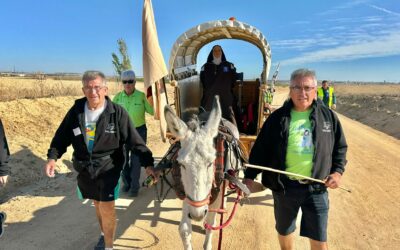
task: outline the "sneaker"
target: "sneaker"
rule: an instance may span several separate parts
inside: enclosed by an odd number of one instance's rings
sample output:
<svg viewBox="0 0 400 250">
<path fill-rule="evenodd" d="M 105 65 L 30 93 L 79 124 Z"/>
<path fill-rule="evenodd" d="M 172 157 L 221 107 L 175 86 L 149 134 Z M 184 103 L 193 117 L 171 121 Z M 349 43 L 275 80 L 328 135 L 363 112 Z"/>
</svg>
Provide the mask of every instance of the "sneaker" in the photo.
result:
<svg viewBox="0 0 400 250">
<path fill-rule="evenodd" d="M 95 247 L 94 246 L 94 250 L 104 250 L 105 248 L 104 234 L 103 236 L 102 234 L 99 238 L 99 239 Z"/>
<path fill-rule="evenodd" d="M 6 219 L 7 216 L 5 212 L 0 212 L 0 238 L 3 235 L 4 231 L 4 223 Z"/>
</svg>

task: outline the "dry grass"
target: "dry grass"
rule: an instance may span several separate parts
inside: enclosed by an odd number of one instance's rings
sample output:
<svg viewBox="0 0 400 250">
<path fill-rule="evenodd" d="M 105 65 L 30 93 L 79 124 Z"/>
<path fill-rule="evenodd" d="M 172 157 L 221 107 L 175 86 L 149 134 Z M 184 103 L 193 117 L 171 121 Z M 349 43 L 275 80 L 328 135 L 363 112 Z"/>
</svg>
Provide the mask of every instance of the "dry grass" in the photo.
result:
<svg viewBox="0 0 400 250">
<path fill-rule="evenodd" d="M 334 86 L 335 90 L 335 93 L 340 96 L 351 95 L 379 95 L 377 96 L 384 95 L 399 95 L 400 93 L 400 84 L 368 84 L 364 85 L 348 84 L 338 84 Z"/>
<path fill-rule="evenodd" d="M 36 79 L 30 79 L 15 77 L 0 77 L 0 101 L 7 101 L 19 99 L 31 99 L 47 97 L 64 96 L 82 96 L 82 91 L 81 89 L 82 85 L 81 81 L 75 80 L 65 80 L 43 79 L 38 78 Z M 115 82 L 108 82 L 109 93 L 112 95 L 119 91 L 122 87 Z"/>
</svg>

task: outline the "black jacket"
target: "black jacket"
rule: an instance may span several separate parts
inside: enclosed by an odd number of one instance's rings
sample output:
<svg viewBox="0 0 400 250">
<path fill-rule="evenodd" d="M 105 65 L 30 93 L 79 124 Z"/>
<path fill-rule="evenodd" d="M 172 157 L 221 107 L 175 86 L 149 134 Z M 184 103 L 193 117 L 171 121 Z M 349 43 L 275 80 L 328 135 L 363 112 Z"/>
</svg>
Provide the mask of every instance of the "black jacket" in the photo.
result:
<svg viewBox="0 0 400 250">
<path fill-rule="evenodd" d="M 10 175 L 10 167 L 8 164 L 10 153 L 7 141 L 5 134 L 4 128 L 1 119 L 0 122 L 0 176 L 5 176 Z"/>
<path fill-rule="evenodd" d="M 203 90 L 203 95 L 201 101 L 201 106 L 207 111 L 211 111 L 215 94 L 216 95 L 219 95 L 221 107 L 222 115 L 225 119 L 232 120 L 231 113 L 231 109 L 234 104 L 234 98 L 233 91 L 234 85 L 236 81 L 236 69 L 233 64 L 227 61 L 226 60 L 224 52 L 222 51 L 221 63 L 217 65 L 212 62 L 213 59 L 212 50 L 211 50 L 206 63 L 202 66 L 200 74 L 200 80 L 202 84 Z"/>
<path fill-rule="evenodd" d="M 343 174 L 345 165 L 347 162 L 346 157 L 347 149 L 347 145 L 341 125 L 336 114 L 328 108 L 319 100 L 313 102 L 313 108 L 310 117 L 314 148 L 312 177 L 318 179 L 324 179 L 330 174 L 336 172 Z M 280 108 L 271 114 L 264 124 L 259 134 L 251 151 L 249 160 L 250 164 L 265 166 L 281 170 L 285 170 L 286 156 L 289 132 L 290 114 L 293 104 L 290 99 Z M 275 191 L 280 191 L 284 190 L 284 186 L 281 180 L 280 174 L 275 173 L 251 168 L 247 168 L 245 172 L 245 178 L 253 179 L 262 171 L 262 181 L 263 185 Z M 312 184 L 318 186 L 323 187 L 323 184 Z"/>
<path fill-rule="evenodd" d="M 72 144 L 74 150 L 73 157 L 74 168 L 79 172 L 85 169 L 85 164 L 95 168 L 96 175 L 112 168 L 116 167 L 122 169 L 125 160 L 123 148 L 124 144 L 138 155 L 142 166 L 153 166 L 154 162 L 151 151 L 146 146 L 143 140 L 136 130 L 124 108 L 114 103 L 106 96 L 107 105 L 96 124 L 96 131 L 94 144 L 91 155 L 89 152 L 85 140 L 86 135 L 85 130 L 85 121 L 84 106 L 86 102 L 86 98 L 77 99 L 73 106 L 68 112 L 58 129 L 52 141 L 47 155 L 49 159 L 59 159 L 66 151 L 68 146 Z"/>
</svg>

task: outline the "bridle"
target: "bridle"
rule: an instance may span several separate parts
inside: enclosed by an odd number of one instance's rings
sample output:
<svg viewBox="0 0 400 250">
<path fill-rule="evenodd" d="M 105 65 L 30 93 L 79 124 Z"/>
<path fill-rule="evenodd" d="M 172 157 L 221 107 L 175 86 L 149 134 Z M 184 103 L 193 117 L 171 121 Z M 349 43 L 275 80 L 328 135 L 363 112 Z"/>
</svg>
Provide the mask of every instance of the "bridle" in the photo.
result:
<svg viewBox="0 0 400 250">
<path fill-rule="evenodd" d="M 209 205 L 210 204 L 211 190 L 208 195 L 207 195 L 205 199 L 198 201 L 195 200 L 188 195 L 187 194 L 184 200 L 187 204 L 193 207 L 197 207 L 195 208 L 201 207 L 207 205 Z"/>
</svg>

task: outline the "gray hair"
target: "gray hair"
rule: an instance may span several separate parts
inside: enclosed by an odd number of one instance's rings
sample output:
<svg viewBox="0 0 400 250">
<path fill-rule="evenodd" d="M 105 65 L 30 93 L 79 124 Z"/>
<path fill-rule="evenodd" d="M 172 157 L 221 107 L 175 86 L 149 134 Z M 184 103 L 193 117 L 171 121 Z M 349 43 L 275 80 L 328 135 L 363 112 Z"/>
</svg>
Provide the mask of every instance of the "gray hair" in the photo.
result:
<svg viewBox="0 0 400 250">
<path fill-rule="evenodd" d="M 101 78 L 102 80 L 103 86 L 106 86 L 107 84 L 105 75 L 102 72 L 93 70 L 89 70 L 85 72 L 84 73 L 82 77 L 82 83 L 84 87 L 86 83 L 97 78 Z"/>
<path fill-rule="evenodd" d="M 291 86 L 294 80 L 295 79 L 299 77 L 312 77 L 313 79 L 314 86 L 317 86 L 317 81 L 315 71 L 309 69 L 303 68 L 302 68 L 294 71 L 291 75 L 290 82 L 290 84 Z"/>
</svg>

